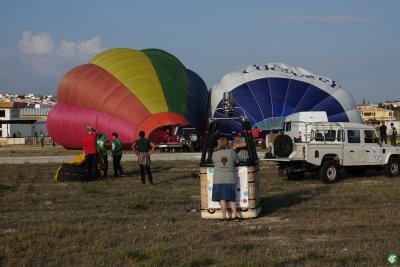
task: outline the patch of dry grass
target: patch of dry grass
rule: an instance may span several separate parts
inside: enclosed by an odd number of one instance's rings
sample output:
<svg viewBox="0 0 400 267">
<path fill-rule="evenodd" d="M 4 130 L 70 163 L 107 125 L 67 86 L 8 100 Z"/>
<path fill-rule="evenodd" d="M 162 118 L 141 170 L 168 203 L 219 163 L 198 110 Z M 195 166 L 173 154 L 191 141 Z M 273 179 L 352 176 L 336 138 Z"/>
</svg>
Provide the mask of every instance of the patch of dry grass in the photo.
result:
<svg viewBox="0 0 400 267">
<path fill-rule="evenodd" d="M 92 182 L 85 184 L 79 182 L 63 183 L 51 180 L 57 164 L 29 165 L 0 165 L 2 172 L 0 179 L 1 218 L 0 223 L 0 265 L 9 266 L 57 266 L 170 266 L 174 265 L 197 266 L 221 265 L 256 266 L 332 266 L 385 265 L 386 254 L 393 251 L 400 255 L 400 179 L 388 179 L 375 173 L 359 178 L 348 178 L 334 185 L 324 185 L 310 175 L 302 182 L 290 182 L 278 177 L 275 169 L 263 162 L 261 166 L 262 184 L 262 213 L 260 218 L 237 223 L 231 222 L 223 224 L 216 221 L 201 219 L 199 214 L 186 211 L 199 206 L 199 180 L 191 177 L 191 173 L 197 170 L 198 162 L 155 162 L 153 166 L 156 185 L 140 185 L 136 163 L 124 162 L 124 167 L 129 174 L 126 178 Z"/>
<path fill-rule="evenodd" d="M 75 155 L 81 152 L 78 150 L 68 150 L 58 145 L 54 147 L 50 145 L 47 145 L 42 148 L 41 146 L 21 145 L 17 145 L 15 146 L 0 146 L 0 157 L 11 157 L 34 156 L 52 156 Z"/>
</svg>

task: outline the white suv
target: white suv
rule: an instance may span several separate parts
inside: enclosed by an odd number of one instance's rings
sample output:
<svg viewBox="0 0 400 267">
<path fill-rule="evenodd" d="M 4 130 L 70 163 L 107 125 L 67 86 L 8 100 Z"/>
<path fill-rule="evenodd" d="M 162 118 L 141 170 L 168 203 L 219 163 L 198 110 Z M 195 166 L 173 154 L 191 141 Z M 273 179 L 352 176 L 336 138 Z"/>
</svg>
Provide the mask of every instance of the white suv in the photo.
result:
<svg viewBox="0 0 400 267">
<path fill-rule="evenodd" d="M 371 126 L 358 123 L 305 122 L 285 121 L 284 130 L 284 134 L 278 135 L 274 142 L 273 149 L 268 160 L 278 162 L 281 168 L 284 168 L 289 179 L 298 180 L 304 177 L 305 172 L 316 172 L 323 183 L 335 183 L 338 179 L 339 170 L 343 169 L 347 172 L 357 175 L 362 175 L 366 169 L 371 168 L 379 170 L 384 170 L 386 175 L 390 177 L 399 175 L 400 152 L 400 148 L 389 145 L 380 144 L 375 129 Z M 302 132 L 298 130 L 302 128 Z"/>
</svg>

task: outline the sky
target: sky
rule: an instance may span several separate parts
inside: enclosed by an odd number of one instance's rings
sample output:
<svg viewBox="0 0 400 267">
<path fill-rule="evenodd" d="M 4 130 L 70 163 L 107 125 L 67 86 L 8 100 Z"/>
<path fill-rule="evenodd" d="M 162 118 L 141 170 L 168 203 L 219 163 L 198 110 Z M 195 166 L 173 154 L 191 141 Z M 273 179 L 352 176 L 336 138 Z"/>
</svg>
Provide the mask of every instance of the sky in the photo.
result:
<svg viewBox="0 0 400 267">
<path fill-rule="evenodd" d="M 226 73 L 244 69 L 250 64 L 280 62 L 288 65 L 301 67 L 320 75 L 328 77 L 336 81 L 351 94 L 357 103 L 364 101 L 375 103 L 382 102 L 388 99 L 400 99 L 400 89 L 397 80 L 400 75 L 399 61 L 400 57 L 400 0 L 292 0 L 270 1 L 204 0 L 200 1 L 180 0 L 157 1 L 101 0 L 0 0 L 0 92 L 46 94 L 56 95 L 58 83 L 64 74 L 74 67 L 87 63 L 93 56 L 107 49 L 125 47 L 137 49 L 154 48 L 162 49 L 174 55 L 188 68 L 199 74 L 209 88 L 220 81 Z"/>
</svg>

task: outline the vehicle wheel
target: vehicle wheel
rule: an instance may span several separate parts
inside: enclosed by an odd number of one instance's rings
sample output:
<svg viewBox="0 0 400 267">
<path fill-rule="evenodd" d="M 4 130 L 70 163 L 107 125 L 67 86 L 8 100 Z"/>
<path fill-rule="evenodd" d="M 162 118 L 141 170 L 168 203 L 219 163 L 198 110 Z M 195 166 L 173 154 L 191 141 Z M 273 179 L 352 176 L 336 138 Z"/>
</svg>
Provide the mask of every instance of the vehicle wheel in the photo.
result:
<svg viewBox="0 0 400 267">
<path fill-rule="evenodd" d="M 328 160 L 323 162 L 321 167 L 319 171 L 319 177 L 322 182 L 325 183 L 329 184 L 337 182 L 339 177 L 339 169 L 337 164 L 336 161 L 332 160 Z"/>
<path fill-rule="evenodd" d="M 288 180 L 293 181 L 299 181 L 304 179 L 305 173 L 306 172 L 287 172 L 287 176 Z"/>
<path fill-rule="evenodd" d="M 386 176 L 389 177 L 397 176 L 399 173 L 399 160 L 393 157 L 391 157 L 388 162 L 385 166 L 385 167 L 384 171 Z"/>
<path fill-rule="evenodd" d="M 293 147 L 293 142 L 291 138 L 287 135 L 278 135 L 275 140 L 273 146 L 274 144 L 274 154 L 279 157 L 287 157 L 292 153 Z"/>
</svg>

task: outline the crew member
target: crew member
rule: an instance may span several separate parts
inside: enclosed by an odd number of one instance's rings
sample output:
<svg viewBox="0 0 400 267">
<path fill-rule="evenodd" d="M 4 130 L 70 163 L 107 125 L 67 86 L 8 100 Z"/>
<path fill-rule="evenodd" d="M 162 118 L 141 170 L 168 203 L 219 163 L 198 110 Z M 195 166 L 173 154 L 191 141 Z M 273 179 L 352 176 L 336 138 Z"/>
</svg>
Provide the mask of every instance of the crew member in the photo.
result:
<svg viewBox="0 0 400 267">
<path fill-rule="evenodd" d="M 83 137 L 82 142 L 82 146 L 84 150 L 85 154 L 85 160 L 87 169 L 87 173 L 84 179 L 83 178 L 83 182 L 87 182 L 89 180 L 94 178 L 96 173 L 97 167 L 97 133 L 95 129 L 88 124 L 87 127 L 87 131 L 85 136 Z"/>
<path fill-rule="evenodd" d="M 153 152 L 155 148 L 155 147 L 154 143 L 149 140 L 150 139 L 145 138 L 145 132 L 140 130 L 139 135 L 139 139 L 135 141 L 136 142 L 132 145 L 132 149 L 134 153 L 138 156 L 138 163 L 140 168 L 141 178 L 142 184 L 145 184 L 145 173 L 146 171 L 150 184 L 153 184 L 153 182 L 151 170 L 151 161 L 150 156 Z"/>
</svg>

